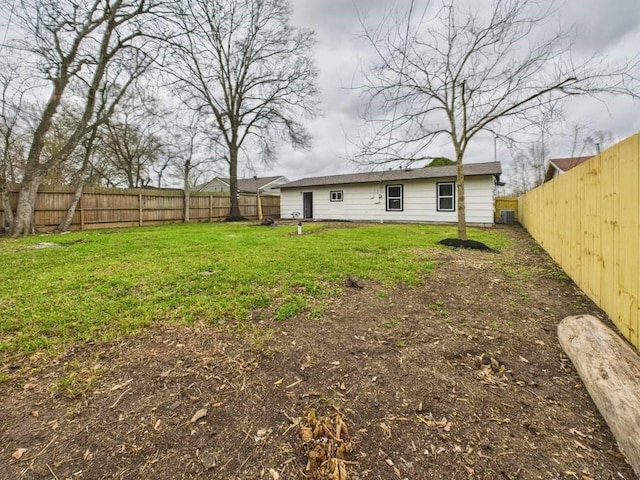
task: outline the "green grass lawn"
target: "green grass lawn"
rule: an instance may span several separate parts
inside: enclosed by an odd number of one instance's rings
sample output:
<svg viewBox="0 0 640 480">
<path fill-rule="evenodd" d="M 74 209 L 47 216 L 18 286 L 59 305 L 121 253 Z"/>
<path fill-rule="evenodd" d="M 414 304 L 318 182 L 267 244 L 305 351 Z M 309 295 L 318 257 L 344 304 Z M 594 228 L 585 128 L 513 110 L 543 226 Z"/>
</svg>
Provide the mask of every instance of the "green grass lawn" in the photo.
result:
<svg viewBox="0 0 640 480">
<path fill-rule="evenodd" d="M 455 228 L 420 225 L 335 225 L 322 223 L 305 225 L 305 235 L 297 236 L 295 226 L 264 227 L 245 224 L 211 223 L 96 231 L 31 237 L 22 240 L 0 239 L 0 354 L 42 352 L 53 353 L 70 342 L 113 339 L 138 331 L 156 321 L 183 322 L 201 321 L 216 325 L 225 324 L 244 325 L 253 311 L 266 312 L 283 321 L 305 312 L 312 316 L 322 315 L 323 299 L 341 292 L 343 279 L 349 274 L 393 288 L 400 283 L 419 285 L 433 267 L 428 251 L 441 239 L 455 236 Z M 507 239 L 497 231 L 470 229 L 470 237 L 498 249 L 507 245 Z M 35 248 L 40 242 L 54 242 L 62 246 L 52 248 Z"/>
</svg>

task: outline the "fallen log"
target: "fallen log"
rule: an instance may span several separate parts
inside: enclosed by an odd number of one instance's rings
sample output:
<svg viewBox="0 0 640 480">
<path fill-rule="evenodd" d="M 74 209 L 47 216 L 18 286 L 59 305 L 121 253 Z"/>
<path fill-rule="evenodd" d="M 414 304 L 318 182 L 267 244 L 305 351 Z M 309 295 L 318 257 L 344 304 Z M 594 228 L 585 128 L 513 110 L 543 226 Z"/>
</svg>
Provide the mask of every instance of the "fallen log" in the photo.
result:
<svg viewBox="0 0 640 480">
<path fill-rule="evenodd" d="M 591 397 L 614 435 L 622 452 L 640 479 L 640 355 L 618 335 L 606 326 L 598 319 L 589 315 L 565 317 L 558 326 L 558 335 L 561 346 L 576 368 Z"/>
</svg>

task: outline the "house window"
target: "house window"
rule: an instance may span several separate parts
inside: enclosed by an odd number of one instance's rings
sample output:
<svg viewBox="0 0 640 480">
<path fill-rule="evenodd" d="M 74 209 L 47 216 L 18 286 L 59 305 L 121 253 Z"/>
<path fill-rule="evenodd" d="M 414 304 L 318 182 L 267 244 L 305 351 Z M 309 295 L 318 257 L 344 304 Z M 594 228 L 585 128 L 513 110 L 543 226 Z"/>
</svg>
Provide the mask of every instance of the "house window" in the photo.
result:
<svg viewBox="0 0 640 480">
<path fill-rule="evenodd" d="M 437 211 L 445 211 L 450 212 L 455 211 L 455 182 L 447 182 L 445 183 L 437 183 Z"/>
<path fill-rule="evenodd" d="M 343 191 L 330 191 L 330 201 L 333 202 L 342 202 L 343 200 Z"/>
<path fill-rule="evenodd" d="M 386 194 L 387 198 L 386 205 L 386 211 L 403 211 L 403 185 L 386 185 Z"/>
</svg>

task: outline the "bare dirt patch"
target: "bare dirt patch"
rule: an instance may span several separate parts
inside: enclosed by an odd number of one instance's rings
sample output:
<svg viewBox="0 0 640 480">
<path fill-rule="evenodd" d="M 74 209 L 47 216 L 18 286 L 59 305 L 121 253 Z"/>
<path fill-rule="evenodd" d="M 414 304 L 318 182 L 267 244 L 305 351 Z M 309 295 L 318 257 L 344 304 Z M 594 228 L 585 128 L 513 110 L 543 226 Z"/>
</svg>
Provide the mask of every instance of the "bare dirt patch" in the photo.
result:
<svg viewBox="0 0 640 480">
<path fill-rule="evenodd" d="M 55 362 L 44 366 L 42 359 L 13 359 L 1 369 L 10 379 L 0 384 L 0 479 L 129 479 L 133 478 L 298 479 L 485 479 L 635 479 L 571 364 L 561 350 L 556 337 L 556 326 L 564 316 L 587 313 L 605 318 L 521 228 L 515 227 L 503 230 L 511 237 L 514 245 L 502 253 L 436 248 L 427 251 L 438 265 L 422 287 L 386 288 L 364 282 L 364 288 L 345 288 L 342 296 L 328 300 L 323 318 L 300 317 L 280 323 L 267 317 L 239 335 L 232 325 L 224 330 L 203 325 L 157 325 L 139 336 L 119 343 L 77 346 Z"/>
</svg>

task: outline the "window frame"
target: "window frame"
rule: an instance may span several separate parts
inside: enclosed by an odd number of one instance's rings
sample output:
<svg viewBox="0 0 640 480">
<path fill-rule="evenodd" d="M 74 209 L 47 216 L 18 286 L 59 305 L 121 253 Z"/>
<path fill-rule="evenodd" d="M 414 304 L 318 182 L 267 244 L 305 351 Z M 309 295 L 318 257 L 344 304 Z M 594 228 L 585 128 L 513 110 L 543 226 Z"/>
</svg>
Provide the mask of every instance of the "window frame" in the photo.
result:
<svg viewBox="0 0 640 480">
<path fill-rule="evenodd" d="M 343 190 L 331 190 L 330 193 L 330 202 L 342 202 L 344 197 L 344 195 Z M 339 198 L 335 198 L 334 199 L 334 194 L 336 194 L 336 197 L 338 196 L 337 194 L 339 194 Z"/>
<path fill-rule="evenodd" d="M 456 181 L 450 181 L 448 182 L 437 182 L 436 187 L 436 207 L 438 212 L 456 212 Z M 441 195 L 440 187 L 445 185 L 450 185 L 452 191 L 451 195 Z M 451 199 L 452 204 L 452 208 L 441 208 L 441 199 Z"/>
<path fill-rule="evenodd" d="M 404 202 L 403 198 L 404 194 L 403 188 L 403 184 L 391 184 L 386 186 L 385 190 L 386 194 L 386 199 L 385 203 L 386 211 L 399 212 L 403 211 L 404 206 Z M 389 194 L 389 190 L 392 188 L 399 188 L 400 192 L 399 196 L 395 196 L 391 197 Z M 400 204 L 400 208 L 390 208 L 390 200 L 399 200 Z"/>
</svg>

